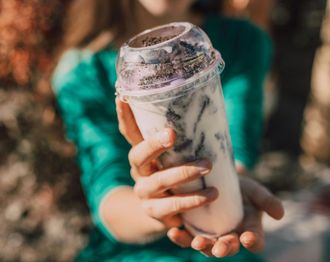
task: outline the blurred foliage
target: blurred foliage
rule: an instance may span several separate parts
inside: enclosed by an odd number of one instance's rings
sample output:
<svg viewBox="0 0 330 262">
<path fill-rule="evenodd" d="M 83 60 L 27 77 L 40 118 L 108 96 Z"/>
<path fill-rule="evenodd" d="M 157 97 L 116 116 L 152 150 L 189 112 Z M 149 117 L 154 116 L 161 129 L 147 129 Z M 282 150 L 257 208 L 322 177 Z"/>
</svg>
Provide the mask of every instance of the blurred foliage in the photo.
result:
<svg viewBox="0 0 330 262">
<path fill-rule="evenodd" d="M 27 1 L 19 0 L 0 0 L 0 83 L 16 83 L 22 86 L 31 86 L 35 79 L 49 71 L 56 44 L 61 34 L 61 21 L 62 15 L 70 1 L 58 0 L 40 1 L 42 0 L 31 0 Z"/>
<path fill-rule="evenodd" d="M 0 0 L 0 193 L 0 207 L 2 211 L 0 215 L 0 261 L 22 261 L 26 262 L 47 261 L 71 261 L 75 254 L 85 243 L 90 225 L 90 221 L 79 180 L 79 169 L 75 164 L 74 157 L 75 151 L 73 146 L 65 140 L 62 124 L 58 116 L 48 77 L 51 71 L 62 32 L 61 22 L 64 14 L 70 1 L 60 0 Z"/>
</svg>

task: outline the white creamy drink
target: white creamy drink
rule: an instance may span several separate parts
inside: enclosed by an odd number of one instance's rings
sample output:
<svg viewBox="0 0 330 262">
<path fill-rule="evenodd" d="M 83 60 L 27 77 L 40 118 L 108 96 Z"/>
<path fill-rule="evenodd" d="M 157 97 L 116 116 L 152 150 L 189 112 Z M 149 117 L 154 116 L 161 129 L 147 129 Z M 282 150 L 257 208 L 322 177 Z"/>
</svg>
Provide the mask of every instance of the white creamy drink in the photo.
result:
<svg viewBox="0 0 330 262">
<path fill-rule="evenodd" d="M 212 186 L 216 187 L 219 191 L 219 197 L 209 205 L 185 212 L 182 216 L 186 227 L 194 236 L 198 234 L 208 237 L 216 237 L 234 230 L 242 220 L 243 214 L 242 202 L 237 175 L 235 171 L 232 148 L 221 89 L 220 74 L 223 69 L 224 64 L 219 52 L 215 50 L 204 32 L 199 28 L 189 23 L 173 23 L 145 31 L 133 38 L 121 47 L 117 65 L 118 80 L 116 86 L 119 97 L 129 103 L 144 138 L 150 137 L 154 132 L 170 127 L 175 130 L 177 139 L 173 148 L 162 155 L 160 161 L 164 167 L 180 164 L 203 158 L 209 159 L 213 164 L 213 168 L 210 174 L 198 180 L 189 183 L 174 192 L 191 192 Z"/>
</svg>

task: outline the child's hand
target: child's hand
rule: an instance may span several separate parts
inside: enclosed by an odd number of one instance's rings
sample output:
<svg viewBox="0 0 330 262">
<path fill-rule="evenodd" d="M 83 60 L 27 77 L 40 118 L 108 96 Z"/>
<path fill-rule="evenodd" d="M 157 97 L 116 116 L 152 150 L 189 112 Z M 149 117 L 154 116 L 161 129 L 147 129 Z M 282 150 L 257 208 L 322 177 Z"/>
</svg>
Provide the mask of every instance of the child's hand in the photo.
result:
<svg viewBox="0 0 330 262">
<path fill-rule="evenodd" d="M 264 211 L 274 218 L 279 219 L 283 217 L 284 211 L 281 202 L 276 198 L 264 187 L 248 177 L 241 177 L 240 182 L 244 203 L 244 207 L 245 215 L 241 226 L 237 232 L 224 235 L 217 239 L 209 239 L 199 236 L 194 237 L 187 231 L 178 227 L 183 223 L 178 214 L 186 210 L 206 204 L 213 200 L 217 197 L 217 193 L 214 188 L 208 192 L 202 191 L 181 195 L 170 195 L 167 190 L 185 183 L 208 173 L 211 167 L 209 163 L 202 164 L 192 163 L 177 167 L 170 168 L 165 170 L 159 170 L 155 159 L 173 145 L 175 140 L 175 135 L 173 131 L 169 129 L 165 130 L 149 140 L 143 140 L 142 136 L 129 106 L 121 101 L 117 98 L 116 102 L 119 122 L 119 128 L 121 132 L 133 147 L 129 155 L 129 159 L 132 167 L 131 173 L 136 182 L 135 189 L 136 194 L 142 199 L 146 212 L 151 216 L 160 220 L 170 228 L 167 234 L 172 241 L 182 247 L 191 247 L 199 251 L 208 256 L 222 257 L 232 255 L 239 251 L 240 243 L 251 251 L 258 251 L 262 249 L 264 244 L 264 239 L 261 220 L 261 214 Z"/>
<path fill-rule="evenodd" d="M 168 227 L 178 227 L 182 225 L 181 217 L 178 214 L 191 209 L 205 205 L 216 199 L 218 195 L 217 189 L 211 188 L 183 194 L 175 194 L 169 193 L 169 190 L 206 175 L 210 172 L 212 167 L 210 162 L 206 160 L 196 161 L 182 165 L 160 170 L 157 164 L 156 159 L 164 152 L 174 145 L 175 139 L 175 135 L 174 131 L 170 129 L 166 129 L 156 134 L 148 140 L 143 139 L 133 117 L 128 105 L 117 101 L 117 108 L 119 119 L 119 127 L 121 132 L 132 145 L 128 158 L 131 166 L 131 174 L 136 183 L 134 187 L 135 194 L 140 198 L 143 207 L 145 211 L 149 216 L 161 221 Z M 125 125 L 129 123 L 129 128 Z"/>
<path fill-rule="evenodd" d="M 225 256 L 233 255 L 239 251 L 240 243 L 249 250 L 253 252 L 261 251 L 264 246 L 264 235 L 262 225 L 262 212 L 265 212 L 272 217 L 278 220 L 282 218 L 284 214 L 284 210 L 280 201 L 263 186 L 247 176 L 239 176 L 244 208 L 244 218 L 236 233 L 227 234 L 217 239 L 209 239 L 199 236 L 187 238 L 187 233 L 174 227 L 168 231 L 168 235 L 172 241 L 177 243 L 180 245 L 189 245 L 193 248 L 200 251 L 208 256 L 224 257 Z"/>
<path fill-rule="evenodd" d="M 149 216 L 161 221 L 168 227 L 179 227 L 182 223 L 179 214 L 185 211 L 205 205 L 218 198 L 218 191 L 214 188 L 209 188 L 202 190 L 181 194 L 175 194 L 169 193 L 169 190 L 181 186 L 186 183 L 206 175 L 211 171 L 211 163 L 205 160 L 197 161 L 174 167 L 159 170 L 155 164 L 154 160 L 174 143 L 174 135 L 172 130 L 165 130 L 151 138 L 143 141 L 133 146 L 129 154 L 129 159 L 131 167 L 131 174 L 136 182 L 134 189 L 135 194 L 140 198 L 142 205 L 145 211 Z"/>
</svg>

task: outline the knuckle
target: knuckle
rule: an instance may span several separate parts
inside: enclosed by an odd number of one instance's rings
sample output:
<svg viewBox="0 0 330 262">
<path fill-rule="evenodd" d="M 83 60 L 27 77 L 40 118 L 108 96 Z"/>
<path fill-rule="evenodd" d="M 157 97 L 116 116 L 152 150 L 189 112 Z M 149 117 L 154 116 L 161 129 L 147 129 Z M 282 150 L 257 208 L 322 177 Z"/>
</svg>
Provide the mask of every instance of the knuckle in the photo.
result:
<svg viewBox="0 0 330 262">
<path fill-rule="evenodd" d="M 134 147 L 129 151 L 128 155 L 128 159 L 130 164 L 133 165 L 135 161 L 135 152 Z"/>
<path fill-rule="evenodd" d="M 140 178 L 138 182 L 135 185 L 133 189 L 135 194 L 141 199 L 145 199 L 148 198 L 148 191 L 145 185 L 144 178 Z"/>
<path fill-rule="evenodd" d="M 165 188 L 164 178 L 161 174 L 157 173 L 153 175 L 153 178 L 155 182 L 154 181 L 155 185 L 155 188 L 158 190 L 164 190 Z"/>
<path fill-rule="evenodd" d="M 137 168 L 131 167 L 130 172 L 131 176 L 135 182 L 139 177 L 139 174 L 136 169 Z"/>
<path fill-rule="evenodd" d="M 163 149 L 163 147 L 157 138 L 154 137 L 148 140 L 148 145 L 152 152 L 153 151 L 157 151 L 161 149 L 162 147 Z"/>
<path fill-rule="evenodd" d="M 180 178 L 183 180 L 188 180 L 191 176 L 191 168 L 190 168 L 187 166 L 182 166 L 180 172 Z"/>
<path fill-rule="evenodd" d="M 154 205 L 153 205 L 148 201 L 144 201 L 142 204 L 143 210 L 144 208 L 145 213 L 151 217 L 156 217 L 156 211 Z"/>
<path fill-rule="evenodd" d="M 191 205 L 195 207 L 199 206 L 206 202 L 206 198 L 196 195 L 194 196 L 192 196 L 191 201 Z"/>
<path fill-rule="evenodd" d="M 172 208 L 173 212 L 177 213 L 181 211 L 183 207 L 182 203 L 181 202 L 178 198 L 174 198 L 176 199 L 173 199 L 172 204 Z"/>
</svg>

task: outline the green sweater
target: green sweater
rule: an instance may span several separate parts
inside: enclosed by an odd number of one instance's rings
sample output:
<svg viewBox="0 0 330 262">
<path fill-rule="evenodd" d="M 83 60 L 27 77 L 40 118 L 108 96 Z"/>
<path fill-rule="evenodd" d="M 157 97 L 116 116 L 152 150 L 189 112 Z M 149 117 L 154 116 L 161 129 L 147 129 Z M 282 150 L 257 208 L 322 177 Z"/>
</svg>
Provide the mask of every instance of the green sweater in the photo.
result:
<svg viewBox="0 0 330 262">
<path fill-rule="evenodd" d="M 114 87 L 116 79 L 115 64 L 118 51 L 109 47 L 94 53 L 84 50 L 73 49 L 66 52 L 62 57 L 55 71 L 53 78 L 53 88 L 57 98 L 58 105 L 66 127 L 67 137 L 76 144 L 77 152 L 77 159 L 82 171 L 81 181 L 90 210 L 96 227 L 91 235 L 89 244 L 78 256 L 77 261 L 161 261 L 166 262 L 173 261 L 214 261 L 190 249 L 182 249 L 173 244 L 166 238 L 144 246 L 136 245 L 128 245 L 118 242 L 102 223 L 99 214 L 99 206 L 102 199 L 109 191 L 119 186 L 127 185 L 132 186 L 133 182 L 130 176 L 130 169 L 127 157 L 130 146 L 119 132 L 115 108 L 115 91 Z M 259 150 L 259 145 L 262 129 L 262 116 L 263 82 L 271 60 L 272 45 L 268 35 L 247 21 L 225 18 L 217 16 L 210 16 L 204 20 L 203 29 L 209 36 L 215 48 L 220 51 L 226 63 L 226 67 L 221 76 L 226 109 L 233 145 L 235 159 L 251 169 L 255 163 Z M 259 261 L 256 256 L 243 249 L 238 255 L 222 260 L 227 261 Z"/>
</svg>

